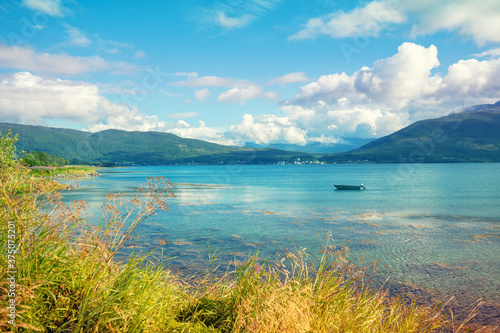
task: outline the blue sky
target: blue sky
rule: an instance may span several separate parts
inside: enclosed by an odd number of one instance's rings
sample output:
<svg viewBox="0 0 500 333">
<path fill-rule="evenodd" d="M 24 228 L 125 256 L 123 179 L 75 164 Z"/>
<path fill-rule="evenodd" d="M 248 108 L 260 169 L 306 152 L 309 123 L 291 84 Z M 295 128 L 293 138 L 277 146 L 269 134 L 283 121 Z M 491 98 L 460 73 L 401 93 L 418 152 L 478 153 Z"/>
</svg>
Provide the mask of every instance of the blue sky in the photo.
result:
<svg viewBox="0 0 500 333">
<path fill-rule="evenodd" d="M 241 145 L 245 142 L 306 144 L 313 143 L 337 143 L 348 137 L 374 138 L 389 134 L 417 120 L 441 116 L 469 105 L 497 102 L 500 97 L 500 2 L 496 0 L 473 1 L 463 0 L 299 1 L 276 0 L 218 1 L 157 1 L 5 0 L 0 5 L 0 121 L 97 131 L 112 128 L 128 130 L 154 130 L 225 144 Z"/>
</svg>

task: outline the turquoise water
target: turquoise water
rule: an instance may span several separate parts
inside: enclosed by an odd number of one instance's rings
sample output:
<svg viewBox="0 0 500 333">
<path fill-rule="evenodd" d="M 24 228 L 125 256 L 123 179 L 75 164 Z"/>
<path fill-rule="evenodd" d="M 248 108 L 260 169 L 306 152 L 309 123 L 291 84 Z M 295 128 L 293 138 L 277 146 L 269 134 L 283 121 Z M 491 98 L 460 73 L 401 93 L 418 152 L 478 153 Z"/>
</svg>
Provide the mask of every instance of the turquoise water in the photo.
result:
<svg viewBox="0 0 500 333">
<path fill-rule="evenodd" d="M 312 259 L 319 255 L 326 233 L 330 230 L 336 246 L 348 245 L 353 256 L 365 256 L 365 262 L 380 259 L 380 274 L 392 284 L 398 285 L 417 286 L 435 294 L 464 296 L 500 302 L 500 168 L 500 164 L 408 164 L 404 165 L 280 165 L 258 166 L 173 166 L 100 169 L 101 177 L 79 180 L 79 190 L 64 193 L 66 200 L 83 199 L 90 203 L 89 214 L 95 224 L 101 219 L 99 207 L 104 201 L 104 193 L 121 192 L 133 197 L 138 186 L 152 176 L 164 176 L 176 184 L 175 197 L 169 199 L 170 210 L 150 217 L 138 229 L 139 238 L 137 245 L 144 250 L 159 245 L 171 268 L 194 273 L 203 271 L 207 262 L 207 250 L 219 249 L 221 263 L 236 258 L 244 258 L 258 250 L 261 257 L 272 259 L 286 248 L 306 248 Z M 334 190 L 333 183 L 352 184 L 362 183 L 368 188 L 364 191 L 346 191 Z M 164 237 L 171 243 L 160 246 L 158 241 Z"/>
</svg>

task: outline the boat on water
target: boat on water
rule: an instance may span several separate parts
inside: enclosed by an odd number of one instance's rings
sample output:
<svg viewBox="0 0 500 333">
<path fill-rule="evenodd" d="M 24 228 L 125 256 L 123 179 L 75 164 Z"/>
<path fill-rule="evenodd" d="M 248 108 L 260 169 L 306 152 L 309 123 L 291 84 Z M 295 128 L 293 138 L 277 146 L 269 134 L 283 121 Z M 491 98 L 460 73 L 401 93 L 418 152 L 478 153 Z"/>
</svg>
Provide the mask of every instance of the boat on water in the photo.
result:
<svg viewBox="0 0 500 333">
<path fill-rule="evenodd" d="M 359 190 L 366 189 L 363 184 L 357 185 L 344 185 L 334 184 L 334 186 L 336 189 L 343 190 Z"/>
</svg>

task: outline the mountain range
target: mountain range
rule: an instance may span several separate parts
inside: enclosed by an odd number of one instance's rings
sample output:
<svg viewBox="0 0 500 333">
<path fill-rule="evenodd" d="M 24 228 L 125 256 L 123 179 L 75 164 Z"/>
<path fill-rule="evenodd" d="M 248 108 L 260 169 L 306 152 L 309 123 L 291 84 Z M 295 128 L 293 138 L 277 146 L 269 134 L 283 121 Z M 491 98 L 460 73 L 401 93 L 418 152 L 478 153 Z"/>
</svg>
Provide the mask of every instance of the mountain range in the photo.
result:
<svg viewBox="0 0 500 333">
<path fill-rule="evenodd" d="M 500 162 L 500 101 L 494 104 L 476 105 L 440 118 L 418 121 L 390 135 L 377 139 L 349 152 L 325 156 L 325 161 L 332 162 L 365 161 L 377 163 L 452 162 Z"/>
<path fill-rule="evenodd" d="M 199 140 L 182 138 L 169 133 L 114 130 L 107 130 L 95 133 L 78 130 L 6 123 L 0 123 L 0 132 L 3 136 L 9 129 L 14 134 L 18 134 L 17 148 L 20 152 L 41 151 L 67 159 L 74 163 L 112 163 L 120 165 L 202 164 L 267 164 L 281 162 L 292 163 L 298 159 L 302 161 L 317 161 L 331 163 L 403 163 L 426 162 L 500 162 L 500 101 L 495 104 L 477 105 L 440 118 L 418 121 L 390 135 L 368 142 L 360 147 L 364 139 L 351 139 L 344 149 L 358 147 L 346 152 L 330 152 L 343 147 L 330 147 L 320 153 L 321 145 L 311 145 L 302 149 L 307 151 L 293 151 L 296 147 L 285 144 L 262 148 L 257 146 L 249 147 L 224 146 Z"/>
</svg>

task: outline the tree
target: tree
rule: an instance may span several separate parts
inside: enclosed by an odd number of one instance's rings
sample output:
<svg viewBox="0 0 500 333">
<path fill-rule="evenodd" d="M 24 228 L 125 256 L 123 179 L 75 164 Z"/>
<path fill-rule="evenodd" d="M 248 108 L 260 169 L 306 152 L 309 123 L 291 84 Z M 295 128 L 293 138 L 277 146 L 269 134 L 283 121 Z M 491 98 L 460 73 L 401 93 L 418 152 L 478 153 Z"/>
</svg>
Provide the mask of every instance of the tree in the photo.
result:
<svg viewBox="0 0 500 333">
<path fill-rule="evenodd" d="M 16 149 L 15 144 L 17 141 L 17 135 L 12 136 L 11 130 L 9 130 L 5 137 L 2 137 L 0 132 L 0 166 L 1 168 L 14 166 L 17 162 Z"/>
<path fill-rule="evenodd" d="M 38 152 L 32 151 L 23 156 L 23 161 L 29 166 L 53 166 L 58 167 L 68 165 L 69 161 L 63 158 L 59 157 L 55 155 L 50 155 L 44 152 Z"/>
</svg>

